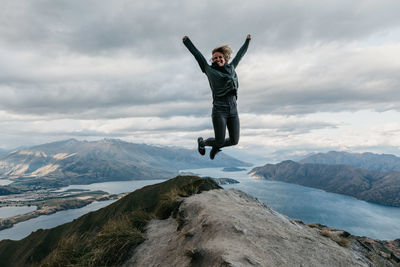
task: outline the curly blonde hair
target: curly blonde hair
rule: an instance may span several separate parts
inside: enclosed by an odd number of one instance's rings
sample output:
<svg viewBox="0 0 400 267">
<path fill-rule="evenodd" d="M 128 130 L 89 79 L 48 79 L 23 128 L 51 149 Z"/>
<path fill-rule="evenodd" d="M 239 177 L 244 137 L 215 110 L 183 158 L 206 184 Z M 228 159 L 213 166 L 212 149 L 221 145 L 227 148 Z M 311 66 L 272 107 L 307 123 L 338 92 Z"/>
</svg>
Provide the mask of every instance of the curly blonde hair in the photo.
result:
<svg viewBox="0 0 400 267">
<path fill-rule="evenodd" d="M 232 52 L 233 52 L 231 48 L 230 49 L 229 45 L 224 45 L 217 47 L 212 50 L 212 56 L 215 52 L 219 52 L 222 53 L 224 57 L 226 62 L 228 62 L 230 60 Z"/>
</svg>

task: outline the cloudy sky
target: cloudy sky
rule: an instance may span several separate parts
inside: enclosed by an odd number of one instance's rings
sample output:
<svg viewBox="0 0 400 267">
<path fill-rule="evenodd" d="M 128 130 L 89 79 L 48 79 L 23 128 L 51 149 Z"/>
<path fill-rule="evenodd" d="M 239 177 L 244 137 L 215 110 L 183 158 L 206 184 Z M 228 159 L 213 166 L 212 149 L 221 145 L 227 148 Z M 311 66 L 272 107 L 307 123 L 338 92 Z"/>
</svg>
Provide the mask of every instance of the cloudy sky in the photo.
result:
<svg viewBox="0 0 400 267">
<path fill-rule="evenodd" d="M 98 140 L 104 138 L 119 138 L 127 141 L 194 148 L 197 136 L 211 136 L 213 132 L 210 118 L 212 102 L 207 79 L 192 56 L 182 43 L 182 36 L 188 35 L 200 51 L 209 59 L 214 47 L 228 43 L 236 53 L 248 33 L 253 36 L 247 53 L 237 68 L 240 83 L 238 103 L 241 123 L 241 137 L 239 146 L 227 149 L 227 153 L 254 153 L 275 159 L 299 155 L 313 151 L 346 150 L 400 154 L 400 15 L 400 2 L 396 0 L 369 1 L 319 0 L 263 1 L 259 0 L 199 1 L 169 0 L 100 1 L 96 0 L 24 1 L 1 0 L 0 20 L 0 148 L 8 149 L 70 138 L 81 140 Z"/>
</svg>

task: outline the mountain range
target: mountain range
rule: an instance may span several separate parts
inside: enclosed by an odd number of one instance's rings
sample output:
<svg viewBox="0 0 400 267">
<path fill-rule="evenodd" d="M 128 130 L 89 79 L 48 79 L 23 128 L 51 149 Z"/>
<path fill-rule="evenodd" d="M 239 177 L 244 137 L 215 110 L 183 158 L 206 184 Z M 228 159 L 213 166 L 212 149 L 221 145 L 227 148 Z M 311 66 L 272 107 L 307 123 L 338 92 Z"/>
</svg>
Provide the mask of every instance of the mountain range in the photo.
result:
<svg viewBox="0 0 400 267">
<path fill-rule="evenodd" d="M 301 163 L 330 164 L 328 165 L 347 165 L 357 167 L 368 170 L 373 170 L 386 172 L 391 171 L 400 171 L 400 158 L 394 155 L 388 154 L 377 154 L 368 152 L 362 153 L 353 153 L 345 152 L 331 151 L 327 153 L 319 153 L 308 156 L 298 161 Z"/>
<path fill-rule="evenodd" d="M 276 180 L 321 189 L 330 192 L 343 194 L 352 196 L 362 200 L 387 205 L 400 207 L 400 172 L 385 172 L 371 171 L 351 166 L 341 165 L 314 164 L 308 163 L 302 164 L 289 160 L 276 164 L 267 164 L 261 167 L 252 168 L 250 174 L 255 177 L 271 180 Z"/>
<path fill-rule="evenodd" d="M 162 179 L 174 177 L 182 169 L 213 167 L 251 166 L 249 164 L 220 153 L 213 162 L 207 157 L 199 156 L 198 151 L 175 147 L 163 147 L 132 143 L 111 139 L 90 142 L 72 139 L 63 141 L 45 144 L 21 150 L 14 151 L 0 157 L 0 177 L 14 180 L 13 186 L 29 185 L 31 187 L 57 187 L 72 184 L 84 184 L 107 181 L 150 179 Z"/>
<path fill-rule="evenodd" d="M 347 232 L 330 228 L 320 225 L 307 225 L 300 221 L 291 219 L 271 209 L 256 199 L 238 190 L 222 190 L 213 180 L 190 176 L 179 176 L 165 182 L 145 187 L 132 193 L 104 208 L 85 215 L 69 223 L 47 230 L 39 230 L 19 241 L 4 240 L 0 242 L 0 262 L 5 266 L 202 266 L 366 266 L 398 266 L 400 259 L 400 240 L 382 241 L 353 236 Z"/>
</svg>

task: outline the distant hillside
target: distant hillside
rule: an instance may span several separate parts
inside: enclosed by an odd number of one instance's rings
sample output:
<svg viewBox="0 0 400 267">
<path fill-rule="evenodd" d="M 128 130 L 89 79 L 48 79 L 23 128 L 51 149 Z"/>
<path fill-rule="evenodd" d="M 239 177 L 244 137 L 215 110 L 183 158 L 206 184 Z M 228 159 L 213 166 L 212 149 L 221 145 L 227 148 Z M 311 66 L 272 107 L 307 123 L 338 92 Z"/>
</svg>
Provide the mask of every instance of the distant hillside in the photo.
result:
<svg viewBox="0 0 400 267">
<path fill-rule="evenodd" d="M 361 266 L 396 266 L 400 260 L 400 240 L 392 241 L 381 241 L 353 236 L 346 232 L 318 225 L 306 225 L 276 212 L 245 193 L 235 190 L 211 190 L 220 188 L 210 179 L 204 179 L 197 177 L 180 176 L 165 182 L 139 189 L 107 207 L 85 215 L 69 223 L 47 230 L 40 230 L 19 241 L 4 240 L 0 242 L 0 262 L 5 266 L 202 266 Z"/>
<path fill-rule="evenodd" d="M 10 150 L 1 149 L 0 147 L 0 156 L 8 153 L 9 151 Z"/>
<path fill-rule="evenodd" d="M 320 153 L 308 156 L 298 162 L 303 163 L 314 163 L 319 164 L 342 165 L 347 165 L 357 167 L 368 170 L 385 171 L 400 171 L 400 158 L 390 154 L 376 154 L 368 152 L 362 153 L 355 153 L 341 152 L 331 151 L 327 153 Z"/>
<path fill-rule="evenodd" d="M 256 167 L 250 172 L 252 176 L 258 177 L 270 180 L 276 180 L 311 187 L 322 189 L 329 192 L 338 193 L 352 196 L 362 200 L 388 205 L 400 207 L 400 172 L 384 172 L 370 171 L 350 166 L 340 165 L 312 164 L 302 164 L 291 161 L 284 161 L 278 164 L 267 164 L 261 167 Z"/>
<path fill-rule="evenodd" d="M 145 179 L 160 179 L 173 177 L 181 169 L 209 167 L 242 166 L 249 166 L 250 164 L 237 160 L 222 153 L 213 162 L 207 157 L 200 156 L 197 151 L 181 148 L 161 147 L 124 142 L 119 140 L 105 140 L 91 142 L 72 140 L 50 143 L 12 152 L 0 157 L 0 176 L 12 178 L 19 184 L 27 184 L 37 186 L 59 186 L 71 184 L 85 184 L 94 182 L 124 180 Z"/>
</svg>

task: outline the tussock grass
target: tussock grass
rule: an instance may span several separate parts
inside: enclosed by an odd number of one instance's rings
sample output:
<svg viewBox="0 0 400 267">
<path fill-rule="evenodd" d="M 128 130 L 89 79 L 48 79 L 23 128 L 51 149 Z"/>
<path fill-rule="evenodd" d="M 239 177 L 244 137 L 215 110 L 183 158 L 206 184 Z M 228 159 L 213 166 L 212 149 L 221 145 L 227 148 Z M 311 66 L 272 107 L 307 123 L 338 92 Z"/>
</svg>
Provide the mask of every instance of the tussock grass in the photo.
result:
<svg viewBox="0 0 400 267">
<path fill-rule="evenodd" d="M 139 212 L 134 212 L 131 216 L 125 215 L 107 222 L 99 232 L 94 237 L 86 236 L 82 236 L 78 237 L 76 234 L 70 237 L 61 240 L 56 248 L 42 261 L 41 266 L 110 266 L 124 262 L 130 254 L 130 251 L 139 244 L 144 241 L 144 237 L 143 233 L 145 224 L 150 218 L 147 213 Z"/>
<path fill-rule="evenodd" d="M 339 244 L 340 246 L 348 248 L 350 247 L 350 241 L 346 238 L 343 236 L 342 231 L 338 231 L 325 229 L 320 232 L 321 235 L 329 238 Z M 343 232 L 346 233 L 348 232 Z"/>
<path fill-rule="evenodd" d="M 125 262 L 131 255 L 136 247 L 144 241 L 144 232 L 149 221 L 154 218 L 165 219 L 172 215 L 176 217 L 183 198 L 207 190 L 220 188 L 213 180 L 190 176 L 179 176 L 175 178 L 159 184 L 144 187 L 128 195 L 116 202 L 98 211 L 89 213 L 70 223 L 62 225 L 52 229 L 37 231 L 21 241 L 14 241 L 0 242 L 0 261 L 8 266 L 118 266 Z M 3 252 L 13 252 L 7 255 Z"/>
<path fill-rule="evenodd" d="M 136 246 L 144 241 L 145 239 L 141 230 L 133 226 L 132 217 L 125 216 L 112 220 L 106 224 L 103 228 L 92 241 L 92 245 L 94 249 L 92 249 L 90 260 L 87 265 L 90 266 L 109 266 L 118 263 L 123 263 L 130 254 L 129 252 Z"/>
<path fill-rule="evenodd" d="M 60 241 L 56 249 L 51 252 L 43 261 L 39 266 L 79 266 L 83 266 L 78 260 L 82 258 L 89 250 L 89 248 L 79 241 L 79 239 L 75 233 L 74 235 L 65 238 Z"/>
</svg>

